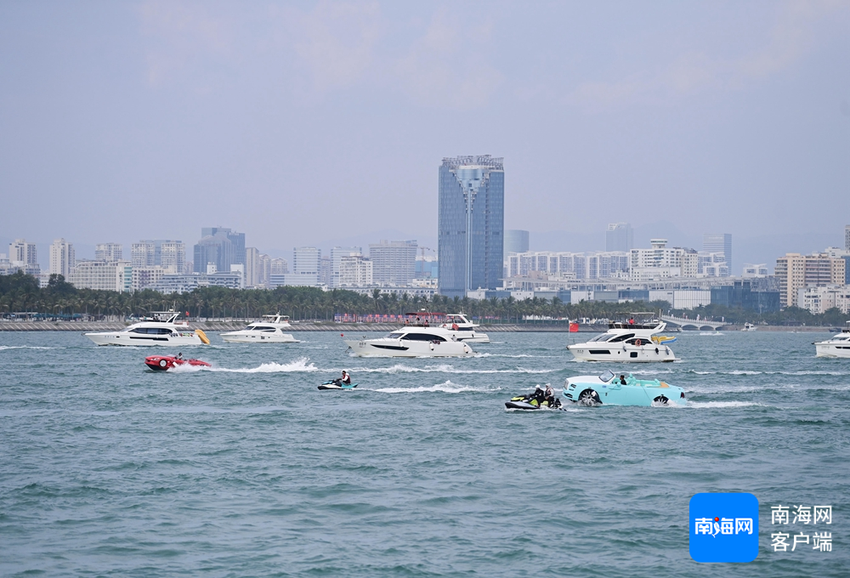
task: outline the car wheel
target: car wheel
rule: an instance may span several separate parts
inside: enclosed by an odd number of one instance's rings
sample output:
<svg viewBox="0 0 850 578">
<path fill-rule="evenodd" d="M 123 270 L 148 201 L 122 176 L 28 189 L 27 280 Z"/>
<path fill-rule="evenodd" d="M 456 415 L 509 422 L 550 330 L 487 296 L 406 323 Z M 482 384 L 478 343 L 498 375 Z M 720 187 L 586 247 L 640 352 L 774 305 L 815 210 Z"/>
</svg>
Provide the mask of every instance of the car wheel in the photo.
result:
<svg viewBox="0 0 850 578">
<path fill-rule="evenodd" d="M 663 405 L 665 406 L 669 404 L 669 400 L 666 396 L 662 395 L 657 397 L 652 402 L 658 405 Z"/>
<path fill-rule="evenodd" d="M 588 406 L 601 405 L 601 400 L 597 392 L 591 389 L 586 389 L 579 394 L 578 401 L 579 404 Z"/>
</svg>

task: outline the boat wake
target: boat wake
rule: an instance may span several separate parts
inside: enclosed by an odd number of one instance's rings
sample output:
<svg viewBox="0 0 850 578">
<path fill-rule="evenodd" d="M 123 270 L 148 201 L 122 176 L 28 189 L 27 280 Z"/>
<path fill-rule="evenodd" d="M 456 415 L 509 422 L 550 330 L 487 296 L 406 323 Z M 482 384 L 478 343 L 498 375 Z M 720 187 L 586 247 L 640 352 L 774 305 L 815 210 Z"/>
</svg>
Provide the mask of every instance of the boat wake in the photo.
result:
<svg viewBox="0 0 850 578">
<path fill-rule="evenodd" d="M 704 408 L 729 408 L 752 407 L 772 407 L 766 404 L 754 402 L 736 401 L 720 401 L 698 402 L 689 400 L 686 407 L 703 409 Z"/>
<path fill-rule="evenodd" d="M 817 370 L 811 371 L 772 371 L 750 370 L 711 371 L 705 371 L 691 370 L 688 372 L 698 375 L 738 375 L 745 376 L 768 375 L 806 376 L 849 376 L 850 372 L 846 371 L 821 371 Z"/>
<path fill-rule="evenodd" d="M 265 363 L 253 368 L 238 368 L 234 369 L 218 367 L 208 367 L 190 366 L 187 364 L 168 370 L 173 373 L 181 373 L 185 372 L 190 373 L 200 371 L 222 372 L 229 373 L 284 373 L 307 372 L 316 372 L 320 370 L 305 357 L 289 363 L 282 364 L 273 362 Z"/>
<path fill-rule="evenodd" d="M 440 373 L 463 374 L 544 374 L 559 371 L 558 369 L 531 369 L 519 367 L 512 369 L 460 369 L 447 364 L 420 368 L 397 364 L 391 367 L 377 368 L 357 368 L 356 373 L 379 373 L 392 374 L 415 373 Z"/>
<path fill-rule="evenodd" d="M 459 393 L 470 392 L 491 393 L 501 391 L 501 387 L 496 386 L 486 387 L 475 387 L 456 384 L 448 380 L 442 383 L 429 386 L 405 387 L 394 387 L 378 388 L 371 390 L 376 392 L 389 393 L 450 393 L 454 394 Z"/>
<path fill-rule="evenodd" d="M 55 347 L 35 346 L 24 345 L 22 346 L 8 346 L 0 345 L 0 351 L 9 350 L 25 349 L 40 350 L 49 350 L 56 349 Z"/>
</svg>

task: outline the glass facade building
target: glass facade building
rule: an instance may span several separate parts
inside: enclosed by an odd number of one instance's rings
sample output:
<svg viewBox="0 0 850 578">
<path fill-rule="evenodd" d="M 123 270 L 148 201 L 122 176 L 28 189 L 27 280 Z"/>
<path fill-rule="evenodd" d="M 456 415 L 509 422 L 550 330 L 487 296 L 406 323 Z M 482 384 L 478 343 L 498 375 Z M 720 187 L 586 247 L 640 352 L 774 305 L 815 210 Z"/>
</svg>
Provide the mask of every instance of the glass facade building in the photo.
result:
<svg viewBox="0 0 850 578">
<path fill-rule="evenodd" d="M 439 193 L 438 228 L 439 294 L 451 297 L 464 297 L 468 291 L 479 289 L 494 289 L 499 286 L 503 271 L 504 231 L 504 178 L 503 159 L 483 155 L 444 158 L 439 170 Z"/>
<path fill-rule="evenodd" d="M 633 230 L 630 224 L 625 222 L 618 223 L 609 223 L 606 230 L 606 251 L 610 252 L 615 251 L 620 251 L 629 252 L 634 247 L 633 238 Z"/>
<path fill-rule="evenodd" d="M 725 257 L 727 267 L 730 275 L 732 274 L 732 235 L 727 233 L 725 234 L 705 234 L 703 241 L 703 251 L 709 253 L 723 253 Z"/>
<path fill-rule="evenodd" d="M 245 265 L 245 234 L 232 231 L 228 228 L 213 227 L 211 228 L 202 228 L 202 238 L 194 247 L 194 271 L 200 273 L 207 273 L 209 263 L 215 265 L 216 272 L 230 272 L 230 266 L 236 264 Z"/>
</svg>

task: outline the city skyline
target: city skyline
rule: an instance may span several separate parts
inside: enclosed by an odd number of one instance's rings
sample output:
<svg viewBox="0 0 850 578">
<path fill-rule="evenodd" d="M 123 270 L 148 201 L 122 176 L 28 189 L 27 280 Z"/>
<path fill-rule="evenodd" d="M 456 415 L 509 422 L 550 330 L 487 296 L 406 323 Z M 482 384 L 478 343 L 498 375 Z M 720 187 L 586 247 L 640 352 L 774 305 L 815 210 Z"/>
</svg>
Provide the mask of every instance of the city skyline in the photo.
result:
<svg viewBox="0 0 850 578">
<path fill-rule="evenodd" d="M 358 242 L 345 226 L 331 244 L 362 245 L 381 238 L 416 239 L 433 247 L 437 229 L 433 163 L 444 156 L 468 151 L 495 152 L 505 157 L 513 195 L 506 199 L 505 228 L 529 230 L 537 240 L 564 238 L 572 242 L 543 244 L 534 249 L 585 250 L 576 240 L 598 236 L 608 222 L 631 222 L 640 245 L 640 228 L 665 220 L 687 235 L 695 223 L 736 238 L 736 263 L 765 260 L 788 251 L 811 251 L 827 245 L 818 231 L 844 227 L 847 215 L 835 210 L 847 195 L 850 94 L 850 71 L 850 6 L 840 3 L 757 2 L 742 6 L 517 5 L 493 1 L 483 13 L 478 6 L 398 6 L 388 3 L 303 3 L 296 7 L 147 2 L 95 5 L 71 2 L 63 4 L 4 3 L 0 8 L 0 51 L 17 56 L 1 61 L 0 186 L 6 200 L 0 220 L 0 243 L 24 236 L 43 247 L 59 236 L 73 241 L 78 249 L 109 241 L 127 244 L 142 238 L 192 239 L 198 227 L 224 222 L 270 252 L 323 243 L 329 223 L 350 223 L 370 240 Z M 700 246 L 666 231 L 656 232 L 676 245 Z M 762 258 L 737 251 L 765 245 Z"/>
</svg>

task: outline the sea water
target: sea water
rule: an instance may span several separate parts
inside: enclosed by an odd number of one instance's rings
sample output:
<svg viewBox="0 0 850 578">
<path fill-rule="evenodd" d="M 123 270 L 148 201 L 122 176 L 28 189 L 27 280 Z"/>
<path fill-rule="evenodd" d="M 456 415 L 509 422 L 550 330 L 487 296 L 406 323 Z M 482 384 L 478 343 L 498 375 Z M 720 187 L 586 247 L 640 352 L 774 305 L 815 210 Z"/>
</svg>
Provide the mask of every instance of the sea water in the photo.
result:
<svg viewBox="0 0 850 578">
<path fill-rule="evenodd" d="M 492 344 L 474 344 L 476 357 L 459 359 L 383 359 L 350 357 L 339 333 L 294 332 L 299 344 L 225 344 L 212 332 L 212 345 L 181 349 L 184 356 L 208 360 L 213 368 L 152 372 L 142 363 L 146 355 L 178 353 L 172 348 L 96 347 L 79 333 L 0 333 L 0 576 L 529 576 L 850 576 L 850 359 L 817 359 L 812 342 L 829 334 L 755 332 L 718 334 L 681 333 L 672 346 L 679 363 L 623 365 L 575 362 L 564 347 L 579 337 L 561 333 L 491 333 Z M 697 564 L 688 555 L 688 499 L 697 492 L 751 492 L 760 502 L 759 558 L 748 564 Z M 507 411 L 504 401 L 549 383 L 559 392 L 565 377 L 610 369 L 648 379 L 657 377 L 687 390 L 688 407 L 566 407 L 566 411 Z M 833 519 L 830 526 L 771 525 L 771 509 L 778 505 L 832 505 Z M 833 535 L 831 553 L 804 544 L 786 552 L 773 551 L 771 533 L 827 530 Z M 360 384 L 355 391 L 317 391 L 317 385 L 345 370 Z"/>
</svg>

